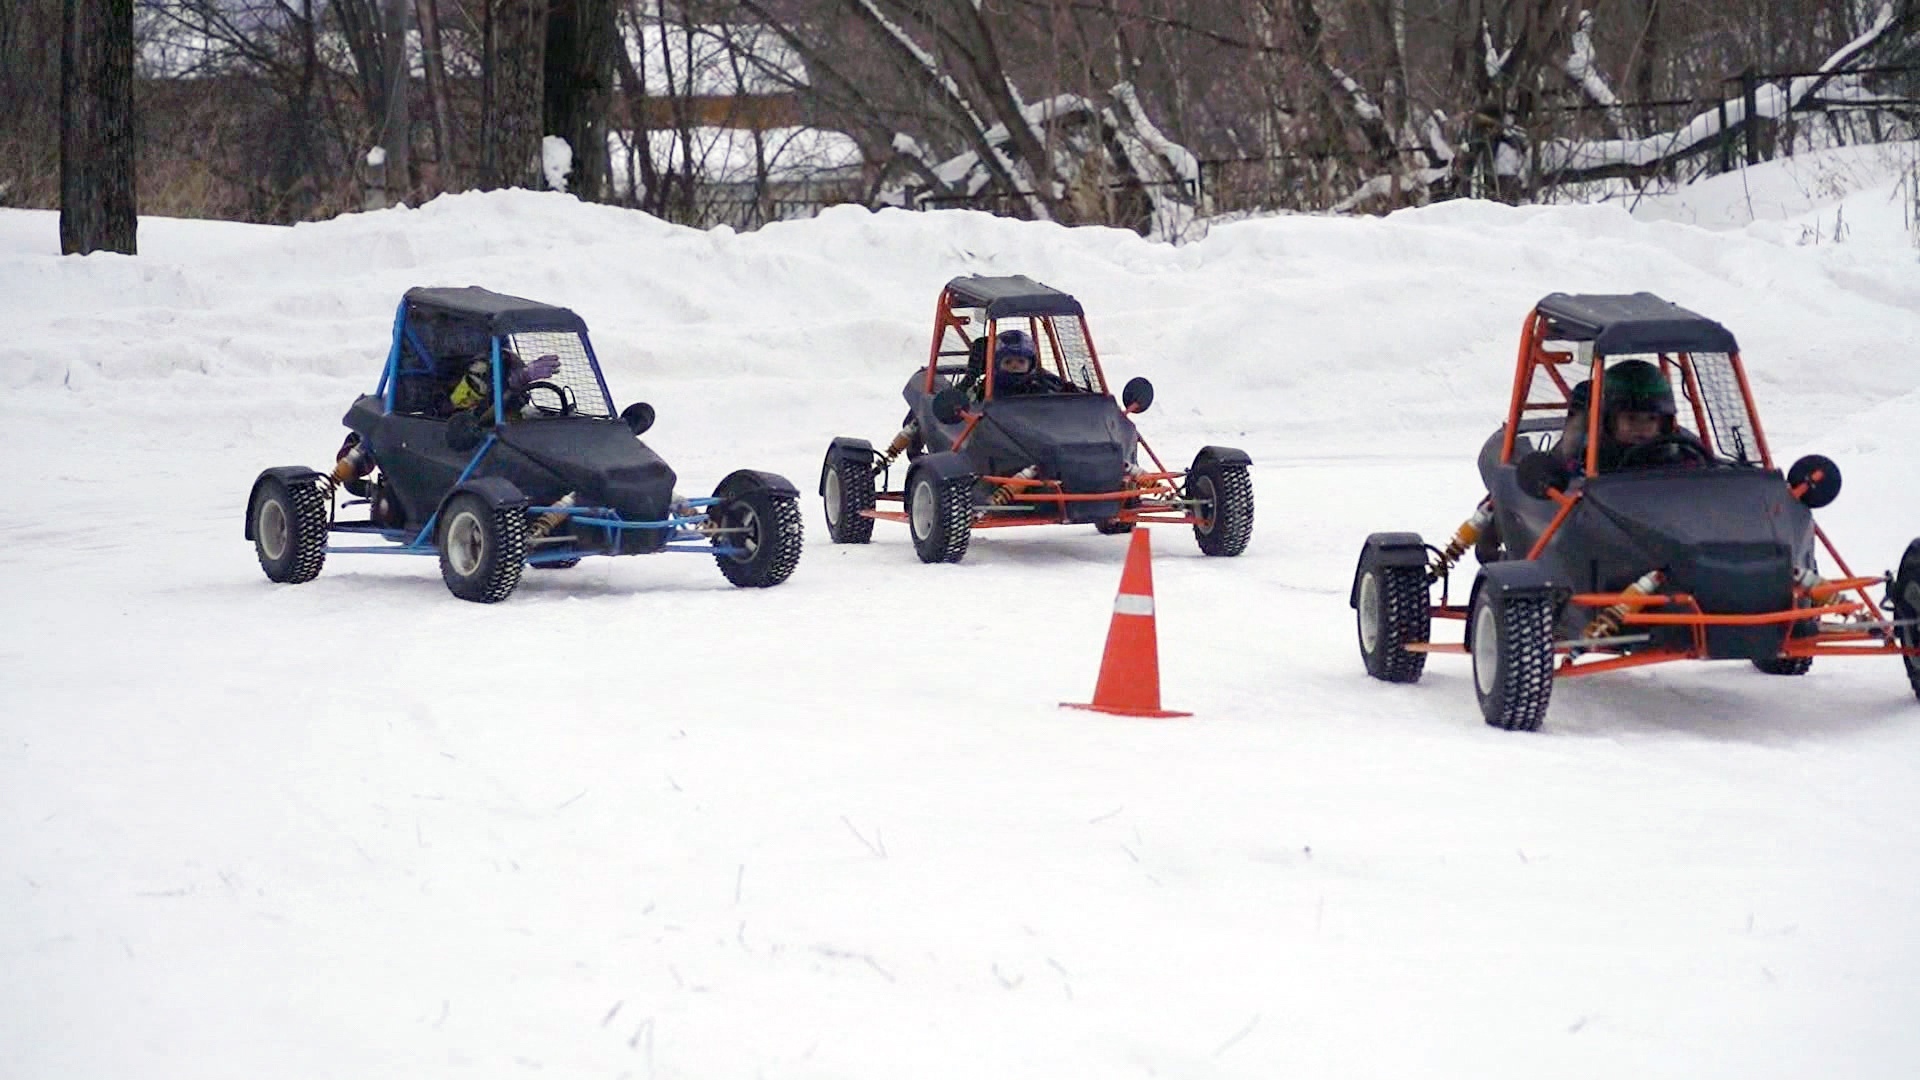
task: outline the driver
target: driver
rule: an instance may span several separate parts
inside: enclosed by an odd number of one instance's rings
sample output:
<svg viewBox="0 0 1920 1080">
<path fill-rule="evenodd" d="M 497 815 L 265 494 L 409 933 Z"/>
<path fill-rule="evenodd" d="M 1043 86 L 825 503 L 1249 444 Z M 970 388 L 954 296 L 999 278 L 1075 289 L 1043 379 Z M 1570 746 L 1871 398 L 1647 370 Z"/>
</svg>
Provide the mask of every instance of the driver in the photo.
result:
<svg viewBox="0 0 1920 1080">
<path fill-rule="evenodd" d="M 559 371 L 560 363 L 557 354 L 545 354 L 528 363 L 523 362 L 515 351 L 503 347 L 500 353 L 504 371 L 503 383 L 508 394 L 508 413 L 515 413 L 525 405 L 525 390 L 531 384 L 549 379 Z M 449 402 L 453 410 L 484 409 L 490 404 L 492 393 L 491 371 L 488 358 L 483 356 L 468 364 L 449 391 Z"/>
<path fill-rule="evenodd" d="M 996 396 L 1008 396 L 1063 392 L 1068 385 L 1060 377 L 1039 367 L 1034 342 L 1024 330 L 1005 330 L 997 336 L 994 349 L 995 363 L 994 387 Z"/>
<path fill-rule="evenodd" d="M 1598 461 L 1601 472 L 1632 468 L 1660 467 L 1705 461 L 1706 452 L 1693 435 L 1677 426 L 1675 399 L 1670 383 L 1657 366 L 1645 360 L 1628 360 L 1605 371 L 1602 425 Z M 1683 443 L 1699 449 L 1692 453 Z"/>
</svg>

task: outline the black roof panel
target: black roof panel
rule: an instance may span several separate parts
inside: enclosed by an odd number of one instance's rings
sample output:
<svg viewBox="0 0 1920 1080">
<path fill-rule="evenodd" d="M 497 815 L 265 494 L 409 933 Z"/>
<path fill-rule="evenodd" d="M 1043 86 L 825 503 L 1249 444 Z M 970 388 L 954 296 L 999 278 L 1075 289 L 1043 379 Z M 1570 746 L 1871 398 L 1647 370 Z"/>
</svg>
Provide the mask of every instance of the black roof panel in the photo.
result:
<svg viewBox="0 0 1920 1080">
<path fill-rule="evenodd" d="M 490 334 L 498 335 L 530 331 L 586 331 L 585 321 L 569 309 L 499 293 L 475 286 L 459 288 L 412 287 L 405 295 L 405 301 L 411 311 L 440 312 L 473 319 L 484 324 Z"/>
<path fill-rule="evenodd" d="M 1553 340 L 1590 341 L 1602 356 L 1658 352 L 1737 352 L 1736 338 L 1722 324 L 1646 292 L 1617 295 L 1553 293 L 1540 300 L 1536 308 L 1549 319 L 1548 337 Z"/>
<path fill-rule="evenodd" d="M 947 286 L 954 299 L 962 303 L 985 308 L 987 317 L 992 319 L 1028 315 L 1083 315 L 1083 308 L 1072 296 L 1021 275 L 998 277 L 971 275 L 952 279 Z"/>
</svg>

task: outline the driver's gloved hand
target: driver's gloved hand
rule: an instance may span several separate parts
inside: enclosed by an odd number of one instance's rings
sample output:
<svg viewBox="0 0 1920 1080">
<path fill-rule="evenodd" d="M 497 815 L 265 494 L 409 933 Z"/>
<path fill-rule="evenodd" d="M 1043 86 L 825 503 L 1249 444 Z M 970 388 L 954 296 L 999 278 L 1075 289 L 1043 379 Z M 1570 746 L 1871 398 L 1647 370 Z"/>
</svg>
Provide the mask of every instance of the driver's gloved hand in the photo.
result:
<svg viewBox="0 0 1920 1080">
<path fill-rule="evenodd" d="M 547 354 L 539 357 L 529 363 L 523 368 L 513 373 L 508 380 L 509 386 L 515 390 L 522 390 L 529 384 L 546 380 L 558 372 L 560 364 L 557 354 Z"/>
</svg>

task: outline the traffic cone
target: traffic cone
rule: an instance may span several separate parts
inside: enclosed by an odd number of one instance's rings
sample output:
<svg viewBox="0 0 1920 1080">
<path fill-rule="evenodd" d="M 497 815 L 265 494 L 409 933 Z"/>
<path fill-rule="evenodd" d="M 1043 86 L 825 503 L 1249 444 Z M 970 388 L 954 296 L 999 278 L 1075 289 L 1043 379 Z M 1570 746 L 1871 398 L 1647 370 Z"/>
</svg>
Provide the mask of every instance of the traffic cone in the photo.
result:
<svg viewBox="0 0 1920 1080">
<path fill-rule="evenodd" d="M 1061 703 L 1065 706 L 1123 715 L 1149 717 L 1183 717 L 1192 713 L 1161 710 L 1158 668 L 1155 611 L 1150 560 L 1150 544 L 1147 528 L 1137 528 L 1133 533 L 1116 600 L 1092 704 Z"/>
</svg>

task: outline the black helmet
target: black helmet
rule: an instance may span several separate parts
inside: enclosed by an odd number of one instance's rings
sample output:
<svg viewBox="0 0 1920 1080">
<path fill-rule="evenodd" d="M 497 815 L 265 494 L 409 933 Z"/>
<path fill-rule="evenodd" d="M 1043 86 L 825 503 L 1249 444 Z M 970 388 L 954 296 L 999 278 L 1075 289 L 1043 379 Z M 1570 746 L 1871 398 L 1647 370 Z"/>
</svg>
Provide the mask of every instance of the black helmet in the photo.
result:
<svg viewBox="0 0 1920 1080">
<path fill-rule="evenodd" d="M 1567 409 L 1571 413 L 1585 411 L 1589 406 L 1591 390 L 1591 380 L 1583 379 L 1572 387 L 1569 392 Z"/>
<path fill-rule="evenodd" d="M 999 333 L 995 353 L 997 360 L 1013 357 L 1023 357 L 1029 360 L 1037 360 L 1037 354 L 1032 338 L 1023 330 L 1011 329 Z"/>
<path fill-rule="evenodd" d="M 1675 398 L 1670 383 L 1657 366 L 1645 360 L 1628 360 L 1613 366 L 1604 373 L 1606 412 L 1611 415 L 1621 412 L 1645 412 L 1667 417 L 1676 416 Z"/>
</svg>

